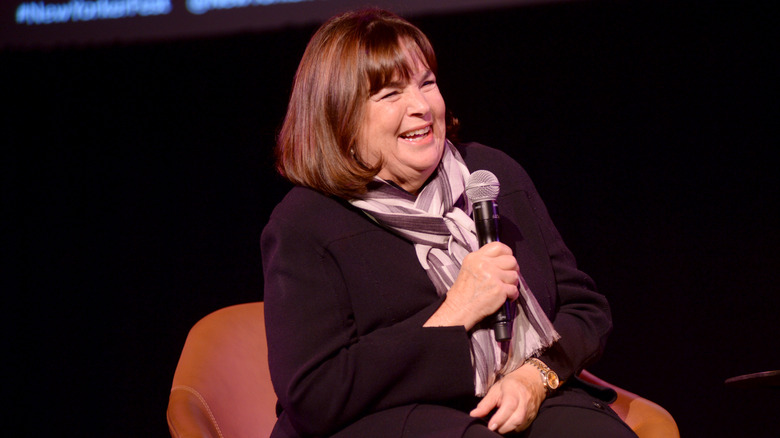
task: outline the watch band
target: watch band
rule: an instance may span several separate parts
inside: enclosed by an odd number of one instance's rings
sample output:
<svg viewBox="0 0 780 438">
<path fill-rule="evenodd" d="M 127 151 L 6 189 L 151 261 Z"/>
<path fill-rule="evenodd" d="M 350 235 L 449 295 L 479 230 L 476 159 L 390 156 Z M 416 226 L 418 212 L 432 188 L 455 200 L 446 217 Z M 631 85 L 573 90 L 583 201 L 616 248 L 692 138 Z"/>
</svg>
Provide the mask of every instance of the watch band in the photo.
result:
<svg viewBox="0 0 780 438">
<path fill-rule="evenodd" d="M 539 370 L 541 374 L 543 384 L 548 395 L 558 389 L 561 383 L 557 373 L 540 360 L 537 358 L 533 357 L 526 360 L 525 363 L 530 364 Z"/>
</svg>

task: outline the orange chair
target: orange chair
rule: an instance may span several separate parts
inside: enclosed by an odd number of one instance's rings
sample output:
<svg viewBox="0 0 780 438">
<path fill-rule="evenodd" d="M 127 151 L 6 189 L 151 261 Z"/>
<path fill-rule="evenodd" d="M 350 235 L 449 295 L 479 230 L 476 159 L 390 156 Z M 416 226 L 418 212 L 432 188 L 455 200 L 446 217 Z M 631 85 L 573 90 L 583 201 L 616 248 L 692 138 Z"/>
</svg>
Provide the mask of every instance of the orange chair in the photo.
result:
<svg viewBox="0 0 780 438">
<path fill-rule="evenodd" d="M 269 437 L 276 419 L 275 412 L 276 397 L 271 384 L 267 361 L 267 349 L 262 301 L 226 307 L 209 314 L 193 326 L 186 340 L 174 377 L 167 412 L 170 433 L 173 438 L 208 437 L 218 438 Z M 679 438 L 679 433 L 675 421 L 669 413 L 657 404 L 601 380 L 584 370 L 580 377 L 587 381 L 616 389 L 619 398 L 611 406 L 641 438 Z"/>
<path fill-rule="evenodd" d="M 193 326 L 187 338 L 174 375 L 167 413 L 169 428 L 172 437 L 177 438 L 211 437 L 218 438 L 269 437 L 277 416 L 275 412 L 276 397 L 272 387 L 268 368 L 263 303 L 256 302 L 227 307 L 209 314 Z"/>
<path fill-rule="evenodd" d="M 674 419 L 664 408 L 653 402 L 609 383 L 595 376 L 586 370 L 582 370 L 579 377 L 585 381 L 614 389 L 619 397 L 610 406 L 631 429 L 641 438 L 679 438 L 680 436 L 678 428 Z"/>
</svg>

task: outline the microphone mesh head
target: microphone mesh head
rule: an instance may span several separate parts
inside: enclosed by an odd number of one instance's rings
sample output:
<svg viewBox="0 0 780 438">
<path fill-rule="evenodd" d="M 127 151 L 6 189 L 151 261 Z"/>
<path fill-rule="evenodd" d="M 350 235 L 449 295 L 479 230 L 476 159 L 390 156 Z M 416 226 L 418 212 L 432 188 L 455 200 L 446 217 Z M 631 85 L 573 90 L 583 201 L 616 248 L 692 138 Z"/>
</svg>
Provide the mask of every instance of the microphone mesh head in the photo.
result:
<svg viewBox="0 0 780 438">
<path fill-rule="evenodd" d="M 485 170 L 480 170 L 473 172 L 469 177 L 465 189 L 467 196 L 472 203 L 492 200 L 496 200 L 499 192 L 500 186 L 498 179 L 492 172 Z"/>
</svg>

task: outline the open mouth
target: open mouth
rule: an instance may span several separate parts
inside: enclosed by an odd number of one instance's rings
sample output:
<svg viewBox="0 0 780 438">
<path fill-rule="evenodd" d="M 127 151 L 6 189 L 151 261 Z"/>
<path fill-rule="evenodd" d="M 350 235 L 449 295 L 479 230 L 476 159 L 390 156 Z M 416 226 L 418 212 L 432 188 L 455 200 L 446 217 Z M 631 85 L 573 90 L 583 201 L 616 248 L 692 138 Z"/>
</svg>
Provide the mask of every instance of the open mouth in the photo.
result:
<svg viewBox="0 0 780 438">
<path fill-rule="evenodd" d="M 432 126 L 427 126 L 427 127 L 407 132 L 400 135 L 401 138 L 406 140 L 413 141 L 417 141 L 422 139 L 428 136 L 432 131 Z"/>
</svg>

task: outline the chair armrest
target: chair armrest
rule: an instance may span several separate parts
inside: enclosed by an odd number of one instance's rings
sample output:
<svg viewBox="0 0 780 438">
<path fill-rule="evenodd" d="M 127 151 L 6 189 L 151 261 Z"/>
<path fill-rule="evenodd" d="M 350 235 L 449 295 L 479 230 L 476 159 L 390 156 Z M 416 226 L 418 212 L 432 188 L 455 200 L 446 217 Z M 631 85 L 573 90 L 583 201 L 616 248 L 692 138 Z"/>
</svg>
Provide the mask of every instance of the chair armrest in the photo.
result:
<svg viewBox="0 0 780 438">
<path fill-rule="evenodd" d="M 579 377 L 586 382 L 610 388 L 616 391 L 617 399 L 610 406 L 631 429 L 641 438 L 680 438 L 679 431 L 675 421 L 669 412 L 659 405 L 638 395 L 609 383 L 587 371 L 583 370 Z"/>
<path fill-rule="evenodd" d="M 175 438 L 221 438 L 222 434 L 206 401 L 195 389 L 184 386 L 176 386 L 171 391 L 169 405 L 167 413 L 167 419 L 171 436 Z"/>
</svg>

